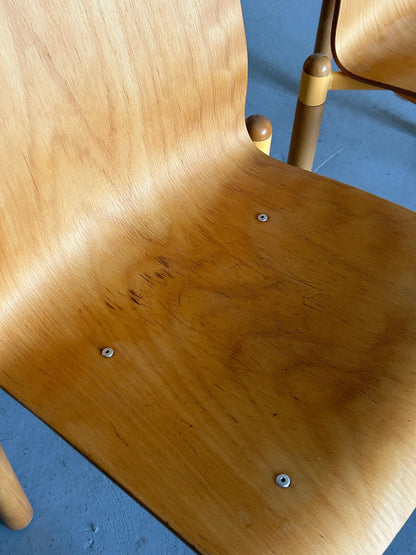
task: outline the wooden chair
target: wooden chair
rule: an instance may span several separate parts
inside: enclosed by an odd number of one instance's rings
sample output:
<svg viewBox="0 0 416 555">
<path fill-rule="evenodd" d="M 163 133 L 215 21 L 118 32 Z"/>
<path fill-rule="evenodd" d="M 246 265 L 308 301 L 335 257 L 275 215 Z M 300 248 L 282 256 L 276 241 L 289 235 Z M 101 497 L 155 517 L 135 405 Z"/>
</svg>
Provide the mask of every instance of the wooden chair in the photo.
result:
<svg viewBox="0 0 416 555">
<path fill-rule="evenodd" d="M 254 147 L 244 126 L 247 61 L 241 9 L 238 0 L 81 1 L 1 0 L 1 121 L 1 237 L 0 384 L 201 553 L 229 554 L 382 552 L 415 507 L 416 355 L 416 214 L 353 188 L 273 160 Z M 0 511 L 6 523 L 18 529 L 30 520 L 31 511 L 1 451 Z"/>
<path fill-rule="evenodd" d="M 328 90 L 369 90 L 390 89 L 409 101 L 416 102 L 416 3 L 412 0 L 323 0 L 314 51 L 306 60 L 303 68 L 297 105 L 288 157 L 288 163 L 308 170 L 312 169 L 326 98 Z M 333 55 L 340 71 L 331 71 L 331 61 Z"/>
</svg>

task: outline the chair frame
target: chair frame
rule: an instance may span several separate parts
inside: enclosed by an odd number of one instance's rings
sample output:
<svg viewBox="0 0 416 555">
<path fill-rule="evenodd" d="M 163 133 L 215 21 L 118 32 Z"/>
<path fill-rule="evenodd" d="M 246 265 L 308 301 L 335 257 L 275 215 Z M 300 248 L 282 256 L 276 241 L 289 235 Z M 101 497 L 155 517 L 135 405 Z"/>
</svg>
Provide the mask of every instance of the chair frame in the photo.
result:
<svg viewBox="0 0 416 555">
<path fill-rule="evenodd" d="M 313 164 L 324 110 L 328 91 L 345 90 L 370 90 L 379 91 L 387 88 L 351 76 L 342 71 L 332 71 L 331 63 L 333 55 L 333 44 L 334 18 L 340 0 L 323 0 L 320 15 L 314 48 L 314 53 L 306 59 L 303 67 L 288 156 L 288 163 L 307 170 L 312 171 Z M 415 98 L 402 93 L 397 93 L 405 99 L 414 102 Z"/>
</svg>

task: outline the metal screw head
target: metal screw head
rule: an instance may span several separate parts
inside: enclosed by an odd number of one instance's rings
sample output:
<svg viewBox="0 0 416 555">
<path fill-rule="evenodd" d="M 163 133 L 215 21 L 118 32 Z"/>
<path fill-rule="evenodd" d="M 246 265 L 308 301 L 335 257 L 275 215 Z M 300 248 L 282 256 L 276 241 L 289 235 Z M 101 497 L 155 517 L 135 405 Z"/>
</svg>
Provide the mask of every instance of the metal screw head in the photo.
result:
<svg viewBox="0 0 416 555">
<path fill-rule="evenodd" d="M 106 347 L 101 350 L 101 355 L 106 358 L 109 358 L 113 356 L 114 352 L 114 350 L 113 349 L 109 347 Z"/>
<path fill-rule="evenodd" d="M 268 219 L 268 215 L 263 213 L 262 213 L 258 215 L 257 218 L 259 222 L 266 222 Z"/>
<path fill-rule="evenodd" d="M 283 473 L 276 476 L 276 484 L 281 487 L 283 488 L 287 488 L 290 486 L 291 482 L 291 481 L 290 477 L 286 474 Z"/>
</svg>

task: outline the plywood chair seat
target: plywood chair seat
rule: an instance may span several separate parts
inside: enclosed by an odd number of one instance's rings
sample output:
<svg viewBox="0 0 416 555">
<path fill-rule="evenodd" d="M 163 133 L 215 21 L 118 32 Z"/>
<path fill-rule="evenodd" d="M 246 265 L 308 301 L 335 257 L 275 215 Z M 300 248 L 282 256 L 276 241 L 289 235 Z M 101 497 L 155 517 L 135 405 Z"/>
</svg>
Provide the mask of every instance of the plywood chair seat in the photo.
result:
<svg viewBox="0 0 416 555">
<path fill-rule="evenodd" d="M 92 5 L 72 0 L 62 4 L 2 1 L 1 35 L 11 37 L 0 67 L 8 77 L 0 98 L 4 140 L 1 147 L 1 250 L 0 385 L 48 424 L 200 552 L 224 554 L 382 552 L 415 505 L 416 347 L 416 215 L 361 191 L 275 161 L 254 148 L 244 128 L 246 57 L 240 3 L 214 0 L 131 3 L 117 0 Z M 290 488 L 280 488 L 274 480 L 281 472 L 291 476 Z M 102 356 L 103 348 L 112 348 L 113 357 Z"/>
</svg>

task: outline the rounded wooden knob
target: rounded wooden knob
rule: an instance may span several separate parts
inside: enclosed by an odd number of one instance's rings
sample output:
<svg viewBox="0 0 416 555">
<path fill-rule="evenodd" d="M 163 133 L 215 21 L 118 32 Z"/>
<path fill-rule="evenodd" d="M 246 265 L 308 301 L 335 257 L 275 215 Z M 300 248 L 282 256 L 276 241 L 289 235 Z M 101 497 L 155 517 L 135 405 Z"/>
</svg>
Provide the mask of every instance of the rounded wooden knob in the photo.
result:
<svg viewBox="0 0 416 555">
<path fill-rule="evenodd" d="M 268 140 L 272 134 L 272 125 L 269 119 L 264 116 L 260 115 L 250 115 L 246 120 L 246 126 L 251 139 L 255 142 L 259 142 Z"/>
<path fill-rule="evenodd" d="M 323 54 L 315 53 L 307 58 L 303 66 L 303 70 L 307 75 L 315 77 L 324 77 L 328 76 L 331 72 L 331 60 Z"/>
</svg>

